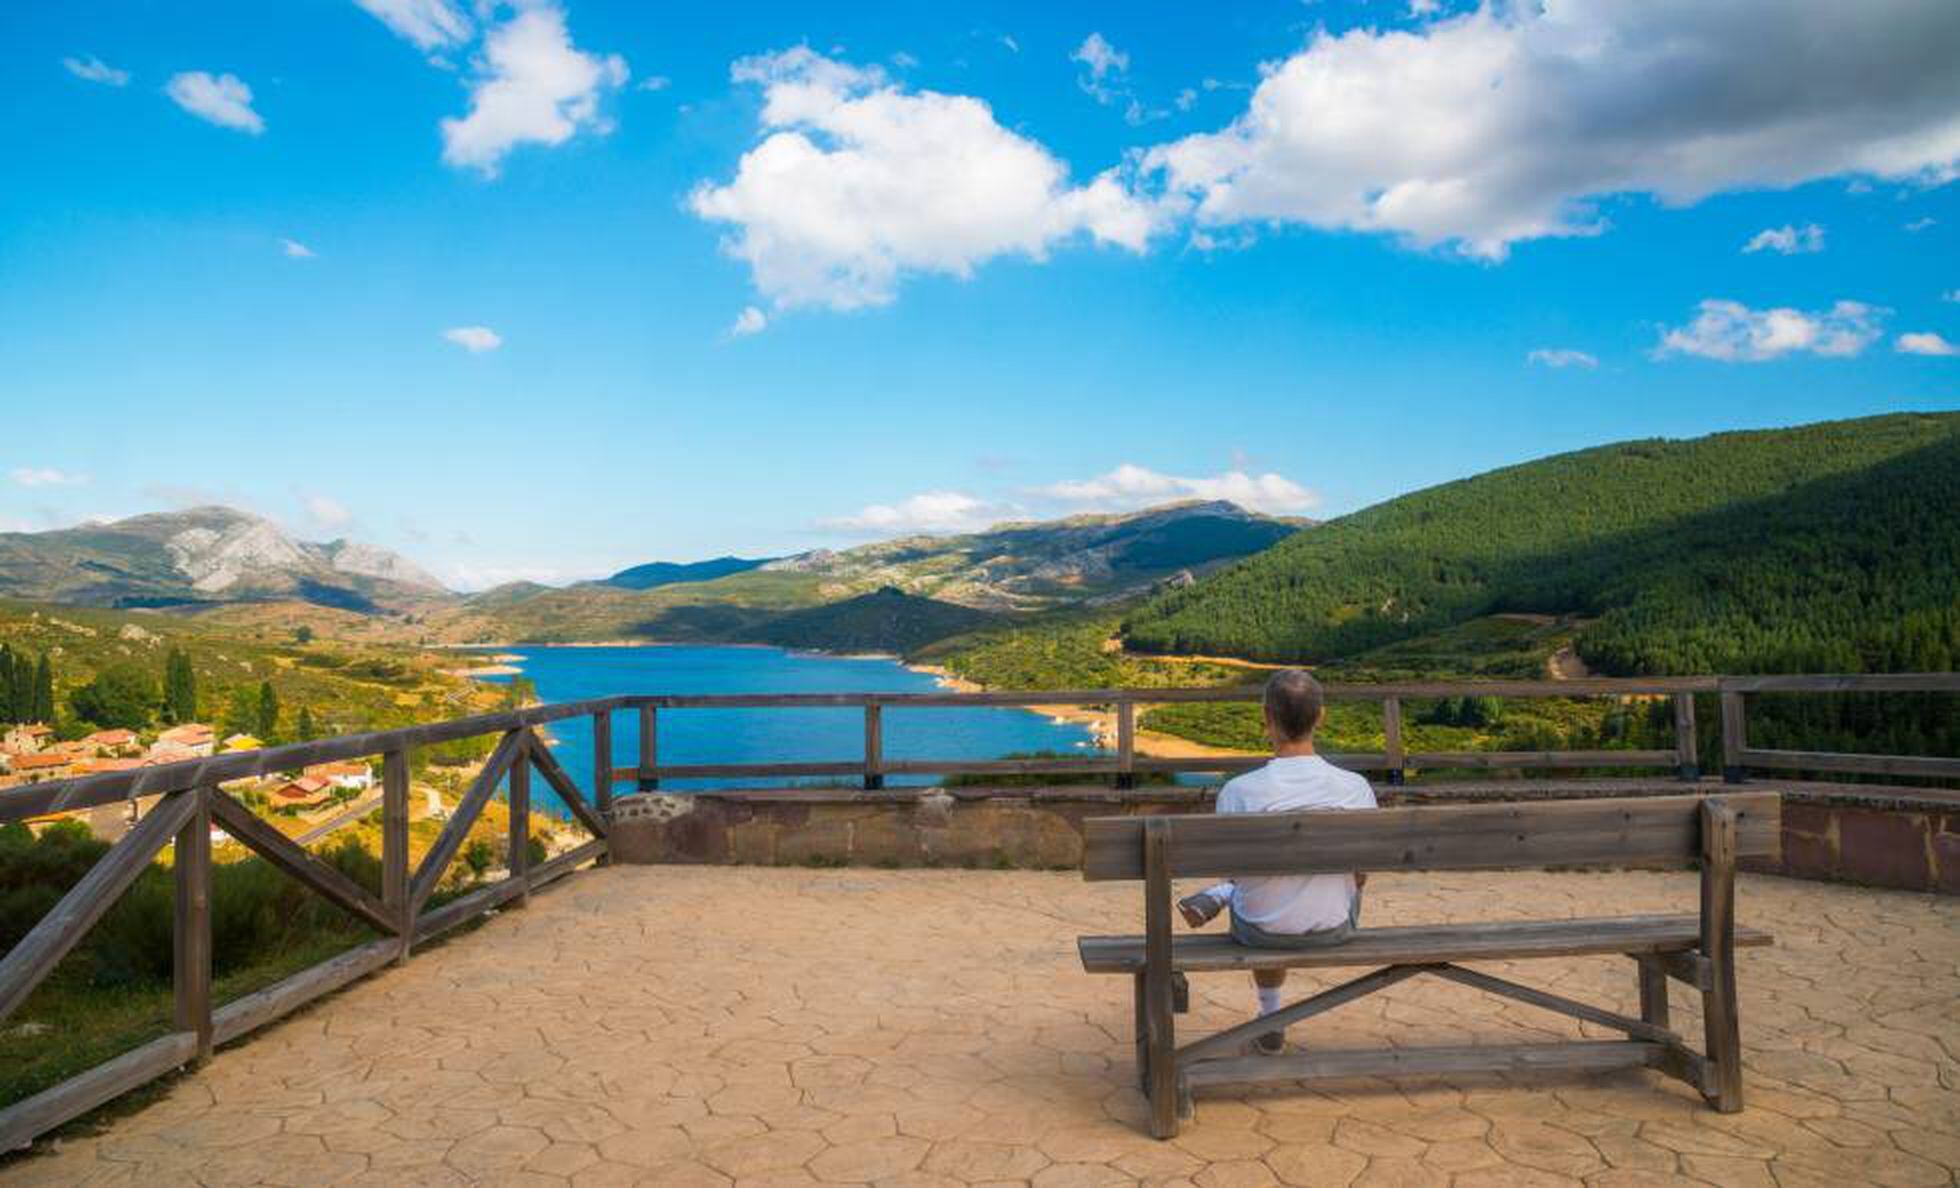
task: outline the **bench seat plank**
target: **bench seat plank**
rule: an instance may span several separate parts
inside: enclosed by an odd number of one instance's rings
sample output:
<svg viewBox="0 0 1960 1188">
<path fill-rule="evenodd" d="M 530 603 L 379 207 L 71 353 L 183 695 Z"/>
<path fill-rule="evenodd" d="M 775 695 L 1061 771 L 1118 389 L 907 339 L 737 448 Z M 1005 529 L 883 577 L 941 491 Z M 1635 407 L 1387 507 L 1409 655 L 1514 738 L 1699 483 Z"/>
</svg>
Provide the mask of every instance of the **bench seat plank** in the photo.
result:
<svg viewBox="0 0 1960 1188">
<path fill-rule="evenodd" d="M 1190 1087 L 1223 1084 L 1410 1076 L 1415 1077 L 1484 1072 L 1562 1071 L 1588 1073 L 1655 1065 L 1664 1060 L 1665 1045 L 1641 1041 L 1616 1040 L 1420 1048 L 1319 1051 L 1281 1056 L 1260 1055 L 1195 1061 L 1184 1074 Z"/>
<path fill-rule="evenodd" d="M 1700 943 L 1700 917 L 1688 914 L 1627 916 L 1546 921 L 1378 927 L 1358 930 L 1345 943 L 1318 949 L 1287 950 L 1250 948 L 1239 944 L 1223 933 L 1178 936 L 1173 945 L 1172 968 L 1182 972 L 1430 963 L 1603 954 L 1655 953 L 1695 949 Z M 1085 971 L 1098 974 L 1135 973 L 1144 967 L 1143 936 L 1080 936 L 1077 943 Z M 1736 947 L 1771 945 L 1770 934 L 1751 928 L 1735 928 Z"/>
</svg>

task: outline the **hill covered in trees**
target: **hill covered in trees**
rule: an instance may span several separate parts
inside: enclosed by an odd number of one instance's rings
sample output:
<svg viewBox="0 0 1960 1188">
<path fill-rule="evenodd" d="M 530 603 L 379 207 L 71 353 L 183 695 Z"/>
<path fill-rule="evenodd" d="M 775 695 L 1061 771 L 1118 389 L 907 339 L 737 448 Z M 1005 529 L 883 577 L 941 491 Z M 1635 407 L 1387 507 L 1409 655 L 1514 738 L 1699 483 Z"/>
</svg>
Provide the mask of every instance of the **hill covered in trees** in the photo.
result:
<svg viewBox="0 0 1960 1188">
<path fill-rule="evenodd" d="M 1633 441 L 1550 457 L 1406 495 L 1322 525 L 1190 586 L 1165 592 L 1130 612 L 1121 628 L 1125 646 L 1140 652 L 1222 654 L 1278 662 L 1326 663 L 1500 612 L 1597 617 L 1575 641 L 1585 663 L 1605 673 L 1951 670 L 1960 651 L 1960 513 L 1960 413 L 1895 415 L 1685 440 Z"/>
</svg>

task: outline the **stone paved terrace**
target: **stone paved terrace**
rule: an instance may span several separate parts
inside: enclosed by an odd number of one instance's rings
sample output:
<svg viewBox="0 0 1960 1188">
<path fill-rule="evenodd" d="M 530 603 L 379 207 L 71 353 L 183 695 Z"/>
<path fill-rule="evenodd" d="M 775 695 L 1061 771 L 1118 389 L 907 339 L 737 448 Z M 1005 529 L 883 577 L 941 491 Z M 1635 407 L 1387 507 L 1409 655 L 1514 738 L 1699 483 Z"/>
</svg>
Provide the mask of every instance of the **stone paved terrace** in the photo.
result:
<svg viewBox="0 0 1960 1188">
<path fill-rule="evenodd" d="M 1140 1133 L 1126 980 L 1083 975 L 1072 950 L 1078 932 L 1134 931 L 1141 901 L 1135 884 L 1086 884 L 1066 873 L 622 867 L 578 875 L 517 910 L 224 1051 L 158 1102 L 46 1155 L 0 1165 L 0 1182 L 15 1183 L 450 1183 L 571 1184 L 880 1183 L 1516 1184 L 1943 1185 L 1960 1169 L 1960 900 L 1760 877 L 1742 879 L 1739 919 L 1775 931 L 1779 946 L 1740 955 L 1748 1110 L 1729 1117 L 1707 1110 L 1684 1086 L 1644 1071 L 1573 1080 L 1360 1083 L 1326 1090 L 1201 1095 L 1196 1121 L 1170 1143 Z M 1697 890 L 1692 873 L 1379 875 L 1368 890 L 1376 923 L 1691 909 Z M 1295 1029 L 1294 1041 L 1332 1046 L 1477 1042 L 1574 1035 L 1564 1018 L 1419 978 Z M 1636 1002 L 1631 962 L 1597 957 L 1516 964 L 1515 976 L 1629 1012 Z M 1197 977 L 1184 1035 L 1225 1024 L 1251 997 L 1241 976 Z M 1696 1008 L 1676 989 L 1676 1025 L 1698 1036 Z"/>
</svg>

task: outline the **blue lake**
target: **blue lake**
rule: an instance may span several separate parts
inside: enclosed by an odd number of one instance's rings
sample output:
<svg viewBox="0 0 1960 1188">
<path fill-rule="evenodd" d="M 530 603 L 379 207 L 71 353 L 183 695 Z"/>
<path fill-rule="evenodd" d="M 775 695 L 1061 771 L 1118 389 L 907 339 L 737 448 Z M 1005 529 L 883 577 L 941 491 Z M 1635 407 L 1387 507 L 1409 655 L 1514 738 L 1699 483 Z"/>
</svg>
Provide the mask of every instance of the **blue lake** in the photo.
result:
<svg viewBox="0 0 1960 1188">
<path fill-rule="evenodd" d="M 522 658 L 515 662 L 546 704 L 626 694 L 930 692 L 938 687 L 934 678 L 887 659 L 830 656 L 759 647 L 653 646 L 508 648 L 497 651 Z M 863 754 L 863 711 L 855 708 L 671 709 L 660 712 L 658 746 L 662 764 L 860 761 Z M 1043 751 L 1086 756 L 1095 753 L 1089 729 L 1025 710 L 1002 708 L 886 709 L 883 718 L 883 749 L 887 759 L 986 759 Z M 553 754 L 583 790 L 593 769 L 592 734 L 589 718 L 552 722 Z M 613 765 L 628 768 L 637 762 L 638 714 L 621 711 L 613 716 Z M 749 778 L 738 780 L 663 780 L 662 791 L 788 783 Z M 542 808 L 560 809 L 547 784 L 533 780 L 533 794 Z M 931 783 L 933 778 L 891 776 L 888 784 Z"/>
</svg>

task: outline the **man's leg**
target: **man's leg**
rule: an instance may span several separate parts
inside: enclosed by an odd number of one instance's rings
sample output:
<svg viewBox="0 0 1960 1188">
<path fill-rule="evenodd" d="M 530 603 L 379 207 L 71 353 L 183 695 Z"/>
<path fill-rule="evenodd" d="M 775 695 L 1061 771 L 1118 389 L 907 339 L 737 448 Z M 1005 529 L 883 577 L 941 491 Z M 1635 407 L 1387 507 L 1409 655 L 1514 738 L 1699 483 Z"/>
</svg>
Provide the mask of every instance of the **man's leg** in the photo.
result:
<svg viewBox="0 0 1960 1188">
<path fill-rule="evenodd" d="M 1252 971 L 1261 1017 L 1272 1014 L 1281 1008 L 1280 992 L 1288 972 L 1284 969 Z M 1282 1031 L 1271 1031 L 1261 1035 L 1255 1042 L 1259 1050 L 1271 1054 L 1276 1054 L 1284 1050 L 1284 1036 Z"/>
</svg>

